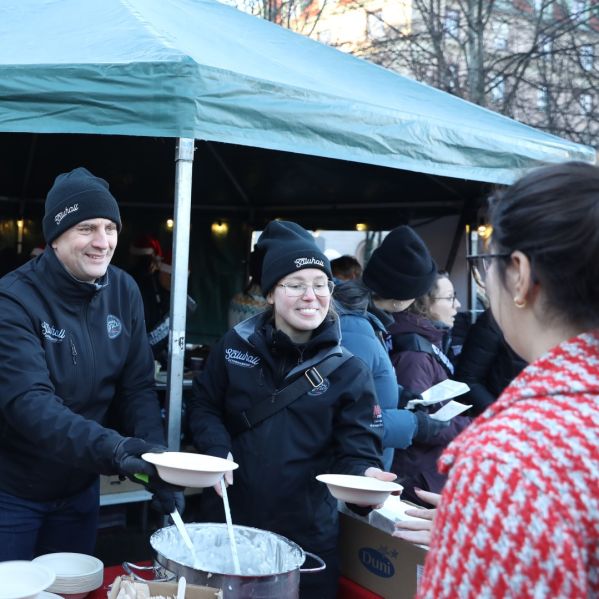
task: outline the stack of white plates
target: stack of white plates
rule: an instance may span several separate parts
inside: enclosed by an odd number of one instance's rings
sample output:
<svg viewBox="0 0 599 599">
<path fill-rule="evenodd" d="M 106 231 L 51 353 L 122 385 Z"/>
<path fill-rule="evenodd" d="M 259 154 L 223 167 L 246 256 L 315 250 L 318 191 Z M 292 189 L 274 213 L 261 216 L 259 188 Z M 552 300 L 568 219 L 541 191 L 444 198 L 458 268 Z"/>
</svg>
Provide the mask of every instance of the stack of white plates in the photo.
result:
<svg viewBox="0 0 599 599">
<path fill-rule="evenodd" d="M 102 586 L 104 565 L 99 559 L 85 554 L 75 553 L 52 553 L 37 557 L 33 561 L 44 566 L 55 573 L 56 577 L 54 582 L 46 591 L 70 597 L 68 599 L 82 599 L 90 592 Z"/>
<path fill-rule="evenodd" d="M 0 599 L 33 599 L 39 596 L 40 593 L 50 586 L 55 579 L 54 573 L 49 569 L 37 564 L 27 561 L 15 560 L 17 561 L 7 561 L 0 563 Z"/>
</svg>

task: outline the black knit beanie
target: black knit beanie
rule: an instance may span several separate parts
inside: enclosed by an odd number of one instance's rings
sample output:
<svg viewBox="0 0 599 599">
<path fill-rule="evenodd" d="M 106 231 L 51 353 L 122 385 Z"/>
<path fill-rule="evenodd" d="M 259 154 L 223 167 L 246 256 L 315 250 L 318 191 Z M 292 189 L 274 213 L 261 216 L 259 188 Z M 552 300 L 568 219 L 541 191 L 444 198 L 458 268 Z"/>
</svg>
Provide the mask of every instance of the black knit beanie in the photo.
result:
<svg viewBox="0 0 599 599">
<path fill-rule="evenodd" d="M 119 209 L 116 200 L 110 192 L 108 184 L 105 180 L 95 176 L 82 166 L 69 172 L 58 175 L 46 198 L 43 222 L 43 232 L 46 243 L 49 244 L 68 229 L 85 220 L 99 218 L 105 218 L 117 224 L 119 233 L 122 227 Z"/>
<path fill-rule="evenodd" d="M 429 291 L 436 279 L 437 267 L 424 242 L 410 226 L 401 226 L 392 230 L 385 238 L 382 243 L 373 253 L 363 273 L 363 281 L 372 291 L 382 298 L 386 299 L 405 300 L 413 299 L 423 295 Z"/>
<path fill-rule="evenodd" d="M 271 221 L 263 231 L 255 247 L 255 251 L 260 258 L 262 256 L 260 274 L 260 286 L 264 295 L 268 294 L 278 281 L 289 274 L 303 269 L 312 268 L 321 269 L 330 280 L 332 277 L 329 260 L 319 249 L 310 233 L 294 222 L 286 221 Z"/>
</svg>

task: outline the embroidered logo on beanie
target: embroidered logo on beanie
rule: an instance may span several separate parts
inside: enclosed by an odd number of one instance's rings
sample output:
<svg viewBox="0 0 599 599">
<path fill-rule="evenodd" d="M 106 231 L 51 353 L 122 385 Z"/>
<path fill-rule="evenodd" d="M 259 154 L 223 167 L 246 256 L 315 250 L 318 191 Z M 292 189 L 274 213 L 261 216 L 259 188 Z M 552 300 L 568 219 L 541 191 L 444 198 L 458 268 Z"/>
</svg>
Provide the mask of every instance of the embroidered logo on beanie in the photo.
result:
<svg viewBox="0 0 599 599">
<path fill-rule="evenodd" d="M 304 268 L 308 266 L 315 266 L 319 268 L 324 269 L 325 265 L 323 260 L 318 260 L 320 259 L 312 257 L 310 258 L 304 257 L 302 258 L 298 258 L 294 261 L 296 268 L 301 269 L 299 268 Z"/>
<path fill-rule="evenodd" d="M 58 226 L 63 219 L 63 218 L 72 213 L 78 211 L 79 207 L 77 203 L 72 206 L 68 207 L 67 207 L 61 212 L 55 215 L 54 220 L 55 221 Z"/>
</svg>

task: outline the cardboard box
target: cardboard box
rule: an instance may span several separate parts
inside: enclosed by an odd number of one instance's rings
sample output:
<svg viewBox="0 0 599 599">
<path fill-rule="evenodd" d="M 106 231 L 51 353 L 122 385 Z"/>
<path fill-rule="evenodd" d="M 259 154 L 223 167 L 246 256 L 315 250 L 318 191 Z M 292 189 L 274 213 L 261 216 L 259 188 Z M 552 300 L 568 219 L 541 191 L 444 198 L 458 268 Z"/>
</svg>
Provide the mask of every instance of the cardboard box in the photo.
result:
<svg viewBox="0 0 599 599">
<path fill-rule="evenodd" d="M 222 599 L 222 591 L 217 589 L 198 585 L 186 584 L 185 599 Z M 148 582 L 143 583 L 148 585 L 151 596 L 161 596 L 167 598 L 176 597 L 177 593 L 177 583 L 173 582 Z M 122 580 L 132 580 L 127 577 L 117 577 L 112 586 L 108 599 L 116 599 L 119 592 Z"/>
<path fill-rule="evenodd" d="M 401 511 L 410 505 L 395 498 L 381 510 L 375 510 L 367 517 L 360 517 L 349 510 L 342 504 L 340 508 L 340 540 L 341 574 L 373 592 L 387 599 L 412 599 L 415 594 L 423 571 L 427 548 L 391 536 L 395 521 L 402 518 Z M 404 505 L 394 505 L 395 501 Z"/>
</svg>

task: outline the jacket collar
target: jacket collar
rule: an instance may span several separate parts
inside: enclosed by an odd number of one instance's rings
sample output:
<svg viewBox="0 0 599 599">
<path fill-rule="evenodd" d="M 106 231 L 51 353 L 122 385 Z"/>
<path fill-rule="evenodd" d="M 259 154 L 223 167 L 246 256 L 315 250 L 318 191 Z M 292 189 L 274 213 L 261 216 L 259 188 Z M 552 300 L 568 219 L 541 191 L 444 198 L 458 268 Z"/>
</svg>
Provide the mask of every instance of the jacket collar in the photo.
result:
<svg viewBox="0 0 599 599">
<path fill-rule="evenodd" d="M 41 273 L 44 280 L 53 291 L 60 297 L 69 300 L 80 300 L 89 299 L 109 284 L 109 276 L 110 266 L 105 275 L 99 279 L 94 283 L 90 283 L 79 281 L 69 273 L 60 261 L 51 247 L 47 246 L 39 260 L 36 264 L 36 270 Z"/>
</svg>

